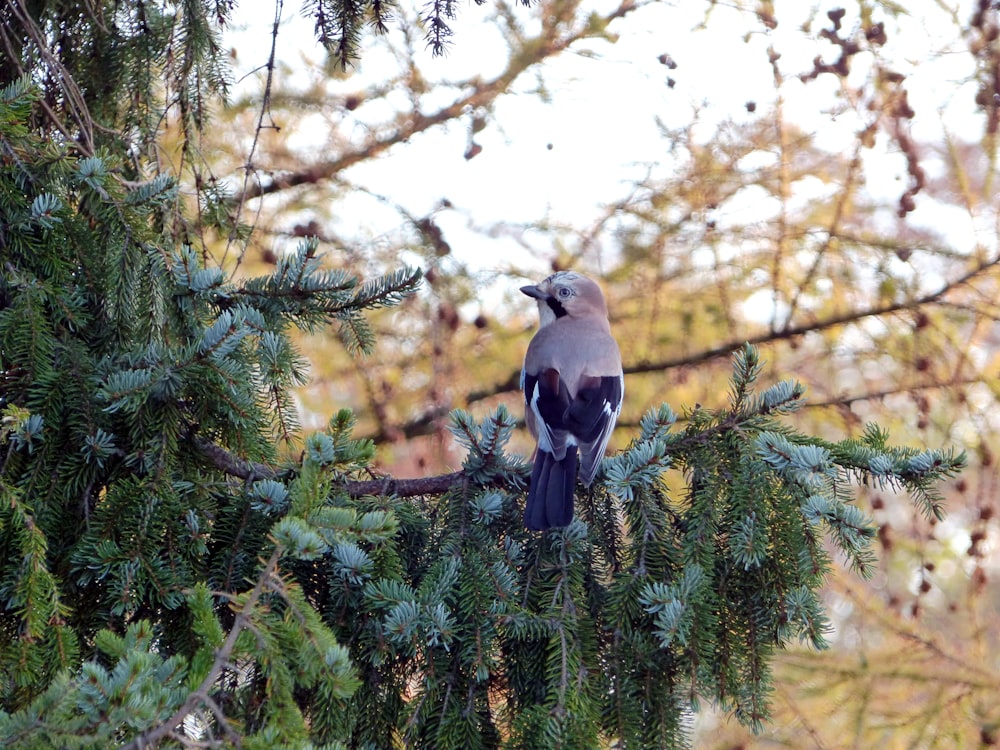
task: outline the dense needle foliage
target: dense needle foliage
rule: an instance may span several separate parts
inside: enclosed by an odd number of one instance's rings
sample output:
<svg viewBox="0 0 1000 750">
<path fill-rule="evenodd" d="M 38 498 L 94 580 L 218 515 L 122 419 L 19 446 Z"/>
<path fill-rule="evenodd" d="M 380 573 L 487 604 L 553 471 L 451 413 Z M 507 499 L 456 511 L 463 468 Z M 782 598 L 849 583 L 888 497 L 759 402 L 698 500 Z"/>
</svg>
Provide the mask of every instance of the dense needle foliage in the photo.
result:
<svg viewBox="0 0 1000 750">
<path fill-rule="evenodd" d="M 962 455 L 892 447 L 876 425 L 858 439 L 833 444 L 791 430 L 781 417 L 802 404 L 802 388 L 789 381 L 757 391 L 758 351 L 748 346 L 735 356 L 730 399 L 724 409 L 691 409 L 680 426 L 669 406 L 650 410 L 627 450 L 608 459 L 592 491 L 579 495 L 577 519 L 568 527 L 540 535 L 522 528 L 525 460 L 504 451 L 516 420 L 502 407 L 480 423 L 456 411 L 450 429 L 466 450 L 464 466 L 443 488 L 397 495 L 391 481 L 370 481 L 373 445 L 351 438 L 352 415 L 333 406 L 328 428 L 305 438 L 301 452 L 284 450 L 298 435 L 291 388 L 305 378 L 305 363 L 290 334 L 334 325 L 351 351 L 367 352 L 373 339 L 362 313 L 415 292 L 421 274 L 408 268 L 364 282 L 324 265 L 312 240 L 278 260 L 272 274 L 243 281 L 230 277 L 199 244 L 184 242 L 185 212 L 171 177 L 144 175 L 112 148 L 100 148 L 70 122 L 84 110 L 63 100 L 71 119 L 52 118 L 60 95 L 24 75 L 0 90 L 0 606 L 0 741 L 7 748 L 154 746 L 509 748 L 682 747 L 689 715 L 705 697 L 756 729 L 768 720 L 769 659 L 776 648 L 799 639 L 822 649 L 826 622 L 818 591 L 835 555 L 863 576 L 870 572 L 874 523 L 850 501 L 853 480 L 908 490 L 924 514 L 942 515 L 934 484 L 962 467 Z"/>
</svg>

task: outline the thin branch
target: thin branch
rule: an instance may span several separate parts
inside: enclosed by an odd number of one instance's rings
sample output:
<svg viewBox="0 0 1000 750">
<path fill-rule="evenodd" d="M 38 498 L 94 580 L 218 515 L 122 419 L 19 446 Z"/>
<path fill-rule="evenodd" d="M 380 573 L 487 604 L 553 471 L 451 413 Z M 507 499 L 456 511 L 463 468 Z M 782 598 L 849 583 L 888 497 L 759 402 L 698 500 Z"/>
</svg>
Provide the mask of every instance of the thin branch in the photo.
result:
<svg viewBox="0 0 1000 750">
<path fill-rule="evenodd" d="M 854 404 L 869 401 L 878 401 L 892 396 L 968 386 L 983 382 L 983 377 L 967 377 L 965 378 L 955 378 L 945 381 L 924 383 L 887 388 L 876 391 L 842 396 L 821 401 L 809 402 L 803 407 L 809 409 L 817 409 L 833 407 L 848 407 Z"/>
<path fill-rule="evenodd" d="M 407 141 L 417 134 L 460 117 L 470 110 L 488 106 L 511 86 L 523 73 L 544 60 L 562 52 L 579 40 L 593 36 L 595 27 L 602 27 L 614 20 L 622 17 L 648 3 L 623 0 L 619 5 L 602 18 L 602 24 L 593 24 L 588 20 L 562 37 L 558 36 L 558 24 L 545 28 L 539 36 L 525 42 L 521 49 L 511 56 L 511 62 L 505 70 L 489 81 L 471 81 L 461 86 L 472 90 L 464 96 L 430 114 L 424 114 L 415 109 L 408 114 L 404 123 L 393 132 L 381 138 L 376 138 L 361 147 L 331 160 L 315 164 L 300 171 L 278 175 L 266 184 L 258 183 L 247 186 L 230 201 L 239 206 L 249 200 L 303 185 L 312 184 L 329 179 L 355 164 L 372 159 L 398 143 Z"/>
<path fill-rule="evenodd" d="M 343 482 L 339 487 L 351 497 L 376 496 L 416 497 L 426 495 L 439 495 L 462 486 L 469 480 L 464 472 L 459 471 L 445 474 L 408 479 L 398 479 L 390 477 Z M 246 460 L 238 457 L 205 437 L 195 437 L 194 442 L 197 448 L 213 466 L 228 475 L 250 482 L 277 477 L 281 472 L 266 464 Z"/>
<path fill-rule="evenodd" d="M 856 322 L 866 318 L 883 316 L 932 304 L 944 304 L 943 298 L 952 291 L 1000 264 L 1000 257 L 979 263 L 964 275 L 933 292 L 918 298 L 861 310 L 852 311 L 825 319 L 795 326 L 791 326 L 738 340 L 732 340 L 701 351 L 661 360 L 641 362 L 623 367 L 625 375 L 642 375 L 689 367 L 724 357 L 728 357 L 746 343 L 761 346 L 784 340 L 789 340 Z M 436 423 L 448 412 L 432 408 L 407 422 L 382 429 L 370 437 L 377 442 L 400 436 L 406 439 L 431 434 Z M 520 387 L 520 372 L 516 369 L 503 381 L 468 393 L 465 398 L 466 406 L 517 391 Z M 869 398 L 864 395 L 852 400 Z"/>
<path fill-rule="evenodd" d="M 953 290 L 970 282 L 987 271 L 1000 265 L 1000 257 L 979 262 L 970 271 L 933 292 L 916 298 L 848 312 L 828 318 L 794 326 L 787 326 L 776 332 L 768 331 L 757 335 L 730 341 L 694 353 L 653 361 L 646 361 L 624 366 L 625 375 L 646 374 L 695 365 L 730 355 L 746 343 L 758 346 L 800 337 L 809 333 L 819 332 L 856 322 L 871 317 L 878 317 L 942 302 L 943 298 Z M 519 386 L 519 371 L 514 371 L 507 379 L 495 385 L 469 393 L 465 401 L 469 404 L 517 390 Z M 427 414 L 418 418 L 415 422 L 426 423 L 437 415 Z M 406 435 L 406 424 L 400 428 Z"/>
<path fill-rule="evenodd" d="M 213 705 L 210 695 L 220 677 L 229 664 L 239 636 L 243 630 L 252 624 L 252 616 L 260 598 L 269 586 L 283 550 L 279 547 L 275 549 L 235 618 L 233 625 L 225 641 L 216 653 L 214 661 L 208 673 L 196 690 L 192 692 L 182 706 L 168 719 L 149 731 L 143 733 L 131 742 L 123 746 L 118 750 L 142 750 L 153 747 L 161 740 L 167 737 L 200 705 Z"/>
<path fill-rule="evenodd" d="M 75 139 L 66 123 L 62 122 L 54 110 L 43 100 L 40 104 L 55 126 L 68 138 L 75 141 L 81 152 L 88 156 L 94 153 L 93 129 L 95 125 L 84 96 L 73 77 L 50 47 L 44 32 L 35 21 L 32 12 L 25 0 L 8 0 L 5 4 L 11 12 L 19 25 L 30 38 L 40 56 L 48 67 L 51 74 L 50 80 L 56 82 L 65 98 L 65 110 L 76 123 L 79 129 Z"/>
<path fill-rule="evenodd" d="M 270 116 L 270 110 L 276 60 L 277 44 L 283 6 L 283 0 L 275 0 L 275 9 L 271 35 L 271 46 L 266 68 L 267 74 L 259 113 L 252 142 L 244 166 L 243 188 L 236 202 L 232 223 L 232 229 L 227 239 L 226 250 L 222 262 L 224 266 L 231 245 L 237 238 L 237 232 L 240 219 L 249 192 L 248 187 L 252 176 L 257 173 L 253 163 L 255 153 L 259 144 L 261 133 L 265 128 L 274 126 L 265 126 L 264 121 L 265 116 Z M 237 267 L 242 262 L 245 252 L 241 252 L 237 259 Z M 258 178 L 255 185 L 259 186 L 260 182 Z"/>
</svg>

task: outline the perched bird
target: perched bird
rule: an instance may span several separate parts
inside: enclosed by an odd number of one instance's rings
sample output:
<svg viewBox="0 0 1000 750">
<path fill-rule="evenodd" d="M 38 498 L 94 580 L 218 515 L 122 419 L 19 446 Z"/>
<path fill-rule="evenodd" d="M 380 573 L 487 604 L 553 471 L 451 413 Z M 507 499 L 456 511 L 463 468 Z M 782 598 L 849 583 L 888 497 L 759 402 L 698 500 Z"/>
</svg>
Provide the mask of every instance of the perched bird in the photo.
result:
<svg viewBox="0 0 1000 750">
<path fill-rule="evenodd" d="M 524 517 L 527 528 L 537 530 L 567 526 L 573 517 L 575 483 L 579 466 L 579 477 L 586 487 L 592 482 L 621 408 L 624 382 L 619 349 L 611 334 L 606 304 L 600 287 L 593 281 L 575 272 L 561 270 L 536 285 L 520 287 L 521 292 L 537 300 L 541 326 L 528 346 L 521 378 L 526 407 L 526 423 L 538 442 Z"/>
</svg>

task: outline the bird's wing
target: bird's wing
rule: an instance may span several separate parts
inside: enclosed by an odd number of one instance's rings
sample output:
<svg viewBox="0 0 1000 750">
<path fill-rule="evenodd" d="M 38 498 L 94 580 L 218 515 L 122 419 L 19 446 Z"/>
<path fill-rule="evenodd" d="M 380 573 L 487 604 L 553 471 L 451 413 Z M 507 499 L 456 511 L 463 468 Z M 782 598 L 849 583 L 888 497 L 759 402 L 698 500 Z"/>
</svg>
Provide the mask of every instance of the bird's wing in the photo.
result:
<svg viewBox="0 0 1000 750">
<path fill-rule="evenodd" d="M 599 462 L 603 456 L 621 408 L 624 389 L 623 374 L 605 376 L 583 376 L 575 398 L 570 405 L 565 422 L 566 426 L 576 437 L 581 450 L 580 478 L 584 485 L 589 486 L 595 476 Z"/>
<path fill-rule="evenodd" d="M 566 416 L 571 407 L 572 401 L 570 394 L 557 369 L 548 368 L 534 375 L 527 373 L 523 373 L 525 401 L 532 415 L 537 436 L 539 449 L 552 454 L 560 461 L 565 457 L 567 445 L 576 445 L 576 439 L 567 428 Z"/>
</svg>

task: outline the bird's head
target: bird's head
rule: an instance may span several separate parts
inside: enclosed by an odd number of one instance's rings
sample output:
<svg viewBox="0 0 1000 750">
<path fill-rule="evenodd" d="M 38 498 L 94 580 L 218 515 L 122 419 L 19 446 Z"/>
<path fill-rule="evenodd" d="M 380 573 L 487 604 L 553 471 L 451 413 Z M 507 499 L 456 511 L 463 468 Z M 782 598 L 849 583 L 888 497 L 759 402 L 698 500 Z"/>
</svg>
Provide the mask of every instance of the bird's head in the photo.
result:
<svg viewBox="0 0 1000 750">
<path fill-rule="evenodd" d="M 603 294 L 598 284 L 592 280 L 578 273 L 571 271 L 561 271 L 551 275 L 538 284 L 520 287 L 520 292 L 537 300 L 542 327 L 562 317 L 580 318 L 590 316 L 598 316 L 607 319 L 607 309 Z"/>
</svg>

